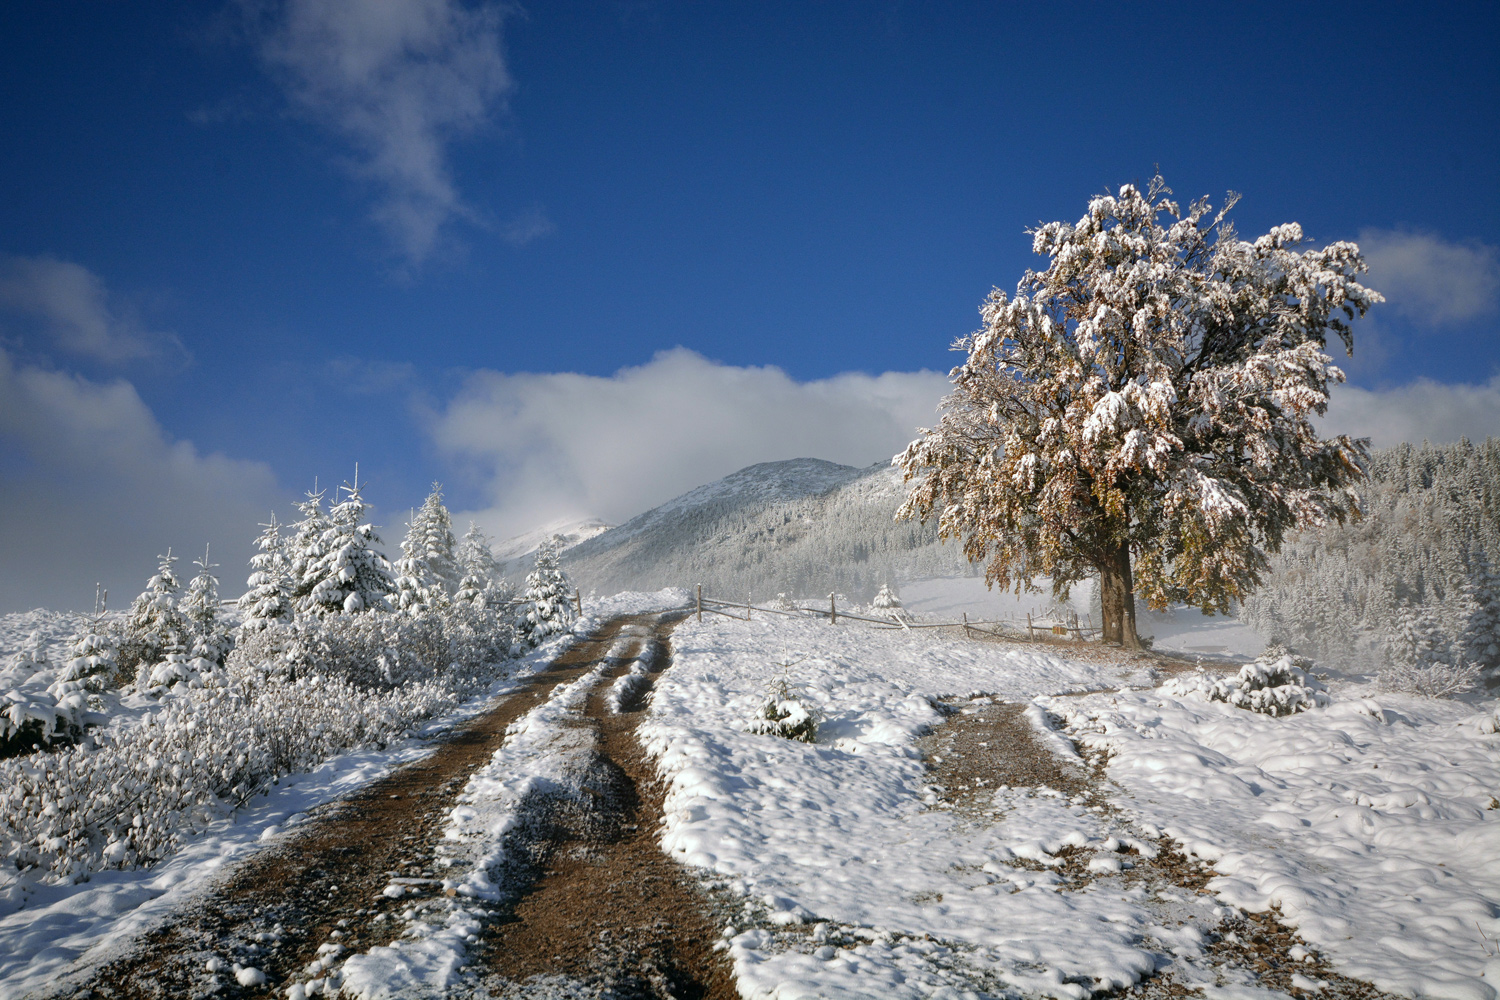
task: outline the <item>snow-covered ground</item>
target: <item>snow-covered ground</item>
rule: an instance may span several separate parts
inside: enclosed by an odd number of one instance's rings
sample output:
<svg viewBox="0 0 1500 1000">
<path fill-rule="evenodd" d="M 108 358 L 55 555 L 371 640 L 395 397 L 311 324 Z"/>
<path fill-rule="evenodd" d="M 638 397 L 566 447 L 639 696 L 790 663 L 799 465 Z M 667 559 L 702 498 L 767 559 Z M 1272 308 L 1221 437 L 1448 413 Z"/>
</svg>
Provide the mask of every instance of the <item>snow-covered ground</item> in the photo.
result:
<svg viewBox="0 0 1500 1000">
<path fill-rule="evenodd" d="M 1083 620 L 1088 616 L 1093 580 L 1076 585 L 1063 609 L 1059 609 L 1045 583 L 1043 593 L 1022 593 L 987 588 L 982 576 L 976 577 L 944 577 L 909 581 L 900 587 L 900 598 L 905 607 L 928 618 L 957 621 L 965 613 L 972 620 L 997 620 L 1024 624 L 1028 612 L 1039 622 L 1060 610 L 1074 610 Z M 1213 657 L 1242 658 L 1256 656 L 1264 647 L 1265 639 L 1234 617 L 1206 615 L 1192 607 L 1176 607 L 1160 614 L 1149 609 L 1142 602 L 1138 604 L 1138 632 L 1143 636 L 1154 636 L 1153 649 Z M 1098 628 L 1099 622 L 1096 614 L 1092 624 Z"/>
<path fill-rule="evenodd" d="M 920 732 L 940 719 L 931 700 L 980 692 L 1016 700 L 1120 685 L 1122 668 L 1072 661 L 1033 647 L 942 641 L 927 635 L 786 619 L 744 622 L 715 616 L 677 627 L 675 665 L 658 683 L 649 720 L 640 729 L 670 786 L 663 848 L 743 898 L 744 912 L 723 933 L 746 997 L 958 996 L 1007 990 L 1063 998 L 1130 983 L 1163 966 L 1188 985 L 1217 990 L 1206 959 L 1206 936 L 1235 905 L 1260 912 L 1273 904 L 1344 972 L 1399 992 L 1467 1000 L 1494 1000 L 1500 965 L 1490 959 L 1499 935 L 1500 812 L 1487 806 L 1500 784 L 1500 739 L 1492 734 L 1495 708 L 1370 697 L 1365 689 L 1335 684 L 1333 705 L 1285 720 L 1147 691 L 1042 699 L 1117 753 L 1109 768 L 1117 810 L 1099 811 L 1045 790 L 998 789 L 993 822 L 973 822 L 935 806 L 915 744 Z M 1113 874 L 1118 842 L 1151 843 L 1165 832 L 1219 867 L 1214 899 L 1153 891 Z M 788 673 L 824 718 L 817 745 L 744 733 L 771 680 Z M 1046 860 L 1067 844 L 1094 852 L 1098 877 L 1083 889 L 1061 891 L 1056 875 L 1015 865 L 1016 859 Z M 1246 983 L 1222 996 L 1267 996 Z"/>
</svg>

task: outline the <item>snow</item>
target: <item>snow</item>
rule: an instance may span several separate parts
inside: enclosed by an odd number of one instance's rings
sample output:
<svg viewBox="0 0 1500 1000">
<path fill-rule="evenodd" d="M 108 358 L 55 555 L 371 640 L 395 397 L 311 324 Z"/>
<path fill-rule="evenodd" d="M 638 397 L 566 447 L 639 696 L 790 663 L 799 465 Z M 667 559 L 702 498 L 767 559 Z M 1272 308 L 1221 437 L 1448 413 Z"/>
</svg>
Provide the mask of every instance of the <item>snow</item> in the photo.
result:
<svg viewBox="0 0 1500 1000">
<path fill-rule="evenodd" d="M 1110 775 L 1133 797 L 1132 807 L 1142 820 L 1159 827 L 1223 874 L 1208 885 L 1222 901 L 1256 912 L 1279 906 L 1283 920 L 1331 958 L 1336 971 L 1394 993 L 1468 1000 L 1494 1000 L 1500 977 L 1491 942 L 1500 935 L 1500 811 L 1494 795 L 1500 787 L 1500 737 L 1493 735 L 1494 706 L 1478 716 L 1464 704 L 1382 695 L 1375 697 L 1363 686 L 1335 684 L 1332 704 L 1280 719 L 1213 702 L 1164 696 L 1160 690 L 1049 701 L 1085 742 L 1111 751 Z"/>
<path fill-rule="evenodd" d="M 563 544 L 559 546 L 559 552 L 612 529 L 611 525 L 599 518 L 590 517 L 582 519 L 567 519 L 550 522 L 538 528 L 516 535 L 494 544 L 492 548 L 495 559 L 503 563 L 512 563 L 529 566 L 538 547 L 554 536 L 562 536 Z"/>
<path fill-rule="evenodd" d="M 930 620 L 958 621 L 966 612 L 971 620 L 1001 620 L 1024 625 L 1028 612 L 1038 621 L 1051 620 L 1059 609 L 1074 611 L 1087 623 L 1093 580 L 1074 585 L 1068 603 L 1060 605 L 1052 597 L 1048 581 L 1039 580 L 1043 592 L 1020 594 L 987 587 L 982 576 L 926 578 L 905 582 L 898 591 L 904 607 Z M 1137 612 L 1139 634 L 1154 637 L 1153 649 L 1190 655 L 1202 655 L 1207 659 L 1254 657 L 1265 647 L 1265 638 L 1235 617 L 1205 614 L 1195 608 L 1179 606 L 1157 613 L 1140 603 Z M 1095 629 L 1100 624 L 1097 612 L 1092 619 Z"/>
<path fill-rule="evenodd" d="M 1096 985 L 1127 985 L 1155 968 L 1153 956 L 1138 942 L 1150 922 L 1142 907 L 1117 891 L 1056 892 L 1048 875 L 1009 869 L 1007 878 L 984 867 L 1017 855 L 1047 856 L 1069 843 L 1102 844 L 1111 833 L 1130 835 L 1064 798 L 1015 791 L 1001 792 L 996 805 L 1011 818 L 1003 824 L 972 826 L 933 805 L 914 741 L 942 718 L 932 699 L 983 692 L 1025 701 L 1032 693 L 1103 686 L 1113 677 L 1109 669 L 1018 646 L 936 641 L 920 635 L 793 620 L 738 622 L 716 616 L 700 624 L 690 619 L 674 632 L 675 665 L 658 680 L 649 719 L 639 732 L 669 786 L 662 849 L 724 882 L 745 904 L 744 924 L 727 928 L 725 941 L 743 996 L 926 996 L 938 989 L 972 988 L 978 981 L 1064 999 L 1086 995 L 1074 977 Z M 823 718 L 817 745 L 745 733 L 769 683 L 799 656 L 791 676 Z M 779 938 L 772 929 L 815 925 L 845 944 L 825 946 L 801 933 Z"/>
<path fill-rule="evenodd" d="M 927 635 L 786 619 L 744 622 L 717 616 L 677 626 L 674 667 L 659 679 L 642 736 L 669 787 L 662 847 L 743 904 L 723 940 L 744 997 L 972 995 L 1005 990 L 1063 998 L 1131 982 L 1169 965 L 1183 982 L 1220 993 L 1204 952 L 1208 934 L 1233 905 L 1260 912 L 1272 905 L 1342 972 L 1396 992 L 1461 1000 L 1494 1000 L 1500 969 L 1485 949 L 1500 933 L 1500 811 L 1489 806 L 1500 783 L 1500 743 L 1493 715 L 1450 703 L 1368 698 L 1368 689 L 1335 684 L 1332 703 L 1285 719 L 1155 691 L 1060 696 L 1064 691 L 1115 686 L 1124 668 L 1075 662 L 1031 647 L 942 641 Z M 988 819 L 963 818 L 937 807 L 913 743 L 938 717 L 932 699 L 977 693 L 1035 703 L 1026 715 L 1061 755 L 1071 752 L 1041 709 L 1069 718 L 1074 735 L 1113 751 L 1108 776 L 1124 788 L 1116 812 L 1096 812 L 1047 789 L 1000 789 Z M 1217 867 L 1213 898 L 1146 890 L 1118 877 L 1128 864 L 1115 850 L 1128 842 L 1147 854 L 1163 832 Z M 824 719 L 816 745 L 745 733 L 768 682 L 799 657 L 791 676 Z M 1070 891 L 1052 871 L 1056 852 L 1069 844 L 1091 852 L 1092 884 Z M 1248 979 L 1218 983 L 1235 996 L 1266 995 Z M 1014 858 L 1039 862 L 1041 871 L 1015 866 Z"/>
</svg>

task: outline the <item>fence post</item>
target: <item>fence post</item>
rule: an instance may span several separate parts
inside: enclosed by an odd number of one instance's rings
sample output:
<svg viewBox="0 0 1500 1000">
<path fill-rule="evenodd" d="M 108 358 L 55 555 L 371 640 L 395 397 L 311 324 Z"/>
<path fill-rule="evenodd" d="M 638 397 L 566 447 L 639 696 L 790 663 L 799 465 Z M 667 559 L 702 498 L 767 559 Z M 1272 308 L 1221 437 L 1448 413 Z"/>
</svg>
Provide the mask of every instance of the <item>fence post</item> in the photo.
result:
<svg viewBox="0 0 1500 1000">
<path fill-rule="evenodd" d="M 836 601 L 836 597 L 834 593 L 830 593 L 830 608 L 831 624 L 836 624 L 837 620 Z"/>
<path fill-rule="evenodd" d="M 1027 616 L 1028 640 L 1034 640 L 1034 632 L 1032 622 L 1032 614 L 1028 611 Z"/>
<path fill-rule="evenodd" d="M 580 618 L 583 616 L 581 600 L 581 589 L 575 589 L 575 604 L 578 616 Z"/>
<path fill-rule="evenodd" d="M 746 620 L 751 621 L 751 612 L 752 608 L 751 601 L 751 593 L 747 590 L 746 615 Z"/>
<path fill-rule="evenodd" d="M 702 619 L 702 587 L 700 583 L 696 587 L 697 621 L 701 623 Z"/>
<path fill-rule="evenodd" d="M 970 638 L 969 628 L 966 610 L 963 614 L 963 625 L 965 637 L 966 639 Z"/>
</svg>

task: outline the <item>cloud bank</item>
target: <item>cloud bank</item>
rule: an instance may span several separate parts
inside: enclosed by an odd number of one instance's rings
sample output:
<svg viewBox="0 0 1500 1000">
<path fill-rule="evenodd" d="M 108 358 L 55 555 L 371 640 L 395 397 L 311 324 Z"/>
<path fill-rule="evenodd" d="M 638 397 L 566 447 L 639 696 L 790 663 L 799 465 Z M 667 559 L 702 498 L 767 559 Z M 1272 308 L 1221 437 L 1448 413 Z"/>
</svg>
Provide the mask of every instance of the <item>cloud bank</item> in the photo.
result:
<svg viewBox="0 0 1500 1000">
<path fill-rule="evenodd" d="M 155 556 L 171 545 L 184 571 L 209 542 L 226 595 L 239 594 L 257 527 L 273 509 L 284 512 L 286 502 L 268 465 L 199 453 L 189 441 L 171 441 L 129 382 L 99 383 L 61 372 L 19 364 L 0 348 L 0 544 L 5 572 L 0 575 L 0 613 L 37 607 L 89 609 L 97 581 L 110 590 L 110 607 L 124 607 L 155 569 Z"/>
<path fill-rule="evenodd" d="M 28 332 L 35 332 L 50 345 L 73 355 L 112 364 L 151 357 L 170 347 L 181 350 L 174 336 L 147 330 L 108 292 L 99 277 L 80 265 L 45 255 L 37 256 L 0 256 L 0 314 L 21 322 Z"/>
<path fill-rule="evenodd" d="M 483 370 L 471 376 L 457 397 L 432 420 L 433 439 L 445 453 L 485 479 L 492 506 L 474 516 L 502 539 L 557 520 L 595 516 L 617 523 L 688 490 L 754 463 L 807 456 L 860 466 L 886 460 L 936 419 L 936 405 L 949 388 L 945 377 L 935 372 L 848 373 L 817 381 L 798 382 L 776 367 L 736 367 L 715 363 L 679 347 L 656 355 L 648 364 L 625 368 L 608 377 L 561 373 L 512 375 Z"/>
<path fill-rule="evenodd" d="M 1344 384 L 1333 388 L 1328 413 L 1318 424 L 1325 433 L 1345 433 L 1355 437 L 1368 437 L 1377 449 L 1405 442 L 1419 444 L 1425 440 L 1435 444 L 1454 442 L 1464 437 L 1477 442 L 1489 436 L 1500 437 L 1500 375 L 1483 384 L 1449 384 L 1423 378 L 1402 386 L 1375 391 Z"/>
<path fill-rule="evenodd" d="M 448 144 L 483 127 L 512 88 L 501 46 L 502 6 L 490 3 L 471 8 L 455 0 L 286 0 L 269 7 L 258 36 L 260 55 L 295 107 L 339 137 L 353 151 L 352 172 L 382 190 L 372 214 L 410 264 L 420 264 L 436 248 L 443 225 L 454 217 L 470 214 L 455 186 L 447 160 Z"/>
<path fill-rule="evenodd" d="M 1416 323 L 1440 327 L 1472 320 L 1495 312 L 1500 296 L 1500 250 L 1482 243 L 1454 243 L 1430 234 L 1374 229 L 1362 229 L 1357 240 L 1369 266 L 1368 284 L 1385 295 L 1391 308 Z"/>
</svg>

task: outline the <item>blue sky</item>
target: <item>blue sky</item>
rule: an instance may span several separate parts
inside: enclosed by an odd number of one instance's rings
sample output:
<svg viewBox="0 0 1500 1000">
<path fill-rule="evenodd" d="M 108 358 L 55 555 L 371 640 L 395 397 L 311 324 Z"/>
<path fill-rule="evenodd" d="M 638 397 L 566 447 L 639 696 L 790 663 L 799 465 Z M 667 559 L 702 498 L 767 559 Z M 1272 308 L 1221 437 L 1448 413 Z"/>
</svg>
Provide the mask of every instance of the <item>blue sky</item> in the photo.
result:
<svg viewBox="0 0 1500 1000">
<path fill-rule="evenodd" d="M 0 403 L 0 513 L 12 525 L 43 517 L 44 530 L 7 528 L 0 558 L 14 584 L 0 590 L 5 607 L 66 602 L 102 575 L 133 591 L 156 550 L 215 542 L 234 590 L 258 511 L 360 466 L 395 544 L 406 509 L 442 478 L 452 504 L 504 535 L 550 519 L 596 514 L 615 520 L 749 462 L 808 454 L 861 465 L 890 455 L 933 410 L 953 339 L 970 331 L 990 286 L 1012 287 L 1032 259 L 1025 227 L 1080 215 L 1090 195 L 1161 171 L 1180 197 L 1243 192 L 1235 217 L 1242 234 L 1297 220 L 1314 240 L 1358 239 L 1372 251 L 1372 282 L 1392 299 L 1360 332 L 1340 427 L 1389 441 L 1499 433 L 1500 159 L 1493 116 L 1500 102 L 1500 7 L 1473 5 L 1065 5 L 850 3 L 562 3 L 499 7 L 448 0 L 284 0 L 272 3 L 59 3 L 0 7 L 0 345 L 11 404 Z"/>
</svg>

